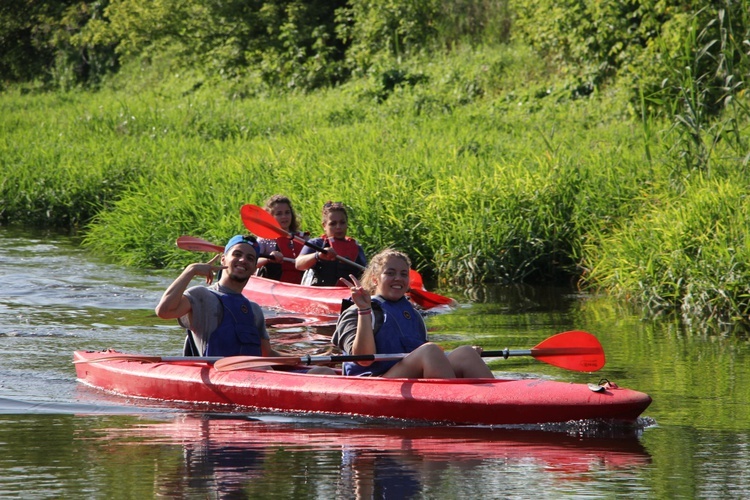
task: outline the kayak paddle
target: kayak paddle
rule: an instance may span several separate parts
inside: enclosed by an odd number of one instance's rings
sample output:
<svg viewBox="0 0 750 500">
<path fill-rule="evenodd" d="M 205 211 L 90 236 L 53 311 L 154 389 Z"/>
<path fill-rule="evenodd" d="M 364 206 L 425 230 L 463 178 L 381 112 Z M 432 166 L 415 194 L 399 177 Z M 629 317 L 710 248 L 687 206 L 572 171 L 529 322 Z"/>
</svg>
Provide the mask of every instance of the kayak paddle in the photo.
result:
<svg viewBox="0 0 750 500">
<path fill-rule="evenodd" d="M 224 253 L 224 247 L 217 245 L 196 237 L 188 236 L 181 236 L 177 238 L 176 243 L 177 247 L 184 250 L 199 252 L 205 252 Z"/>
<path fill-rule="evenodd" d="M 241 207 L 241 216 L 244 224 L 247 229 L 260 237 L 272 239 L 280 237 L 290 237 L 320 252 L 327 253 L 326 248 L 316 245 L 293 233 L 285 230 L 280 226 L 273 216 L 260 207 L 255 205 L 247 204 Z M 456 306 L 456 300 L 435 293 L 424 290 L 421 275 L 416 271 L 410 269 L 410 294 L 419 297 L 417 301 L 425 310 L 440 305 Z M 364 270 L 364 266 L 342 256 L 337 255 L 337 259 L 359 269 Z"/>
<path fill-rule="evenodd" d="M 205 252 L 224 253 L 224 247 L 214 244 L 200 238 L 189 236 L 181 236 L 177 238 L 176 243 L 177 247 L 184 250 L 199 252 Z M 287 257 L 283 257 L 283 260 L 289 262 L 294 262 L 294 259 Z M 267 258 L 271 256 L 269 255 L 262 254 L 257 257 L 263 257 Z"/>
<path fill-rule="evenodd" d="M 601 369 L 605 364 L 605 356 L 601 345 L 594 335 L 583 331 L 570 331 L 557 334 L 543 341 L 530 350 L 514 350 L 506 349 L 481 352 L 481 357 L 498 357 L 531 356 L 538 360 L 554 366 L 574 371 L 591 372 Z M 206 357 L 186 356 L 156 356 L 116 353 L 89 360 L 78 360 L 73 363 L 94 363 L 110 361 L 130 361 L 180 363 L 213 363 L 216 371 L 229 371 L 277 365 L 303 365 L 337 363 L 348 361 L 373 361 L 396 360 L 404 358 L 407 353 L 360 355 L 302 356 L 298 357 L 286 356 L 265 357 L 257 356 Z"/>
<path fill-rule="evenodd" d="M 197 363 L 205 363 L 212 364 L 223 358 L 219 357 L 178 356 L 156 356 L 136 354 L 132 354 L 114 353 L 114 354 L 102 356 L 98 358 L 72 361 L 74 364 L 83 363 L 96 363 L 110 361 L 138 361 L 154 363 L 166 362 L 167 363 L 186 363 L 190 364 Z"/>
<path fill-rule="evenodd" d="M 318 245 L 311 243 L 293 232 L 287 231 L 280 226 L 273 216 L 260 207 L 255 205 L 247 204 L 241 207 L 241 216 L 244 224 L 247 229 L 262 238 L 275 239 L 281 237 L 289 237 L 317 251 L 328 254 L 327 249 Z M 358 269 L 365 270 L 364 266 L 342 256 L 337 255 L 338 260 Z"/>
<path fill-rule="evenodd" d="M 583 331 L 570 331 L 557 334 L 543 341 L 533 348 L 528 350 L 514 350 L 506 349 L 481 352 L 481 357 L 499 357 L 506 358 L 516 356 L 531 356 L 538 360 L 557 367 L 574 371 L 591 372 L 601 369 L 605 364 L 605 356 L 601 345 L 594 335 Z M 395 360 L 405 358 L 406 353 L 390 354 L 313 356 L 307 355 L 298 357 L 284 356 L 279 357 L 237 356 L 225 357 L 215 362 L 214 367 L 217 371 L 229 371 L 276 365 L 302 365 L 336 363 L 350 361 L 376 361 Z"/>
</svg>

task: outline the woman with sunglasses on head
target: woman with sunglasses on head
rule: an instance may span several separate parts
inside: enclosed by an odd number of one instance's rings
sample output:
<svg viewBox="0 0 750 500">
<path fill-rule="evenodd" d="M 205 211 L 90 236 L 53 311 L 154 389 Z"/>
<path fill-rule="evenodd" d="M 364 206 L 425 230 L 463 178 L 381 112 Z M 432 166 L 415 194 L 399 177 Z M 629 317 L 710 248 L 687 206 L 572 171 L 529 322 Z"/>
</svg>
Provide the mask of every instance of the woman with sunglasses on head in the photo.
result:
<svg viewBox="0 0 750 500">
<path fill-rule="evenodd" d="M 322 213 L 322 225 L 325 233 L 320 237 L 309 240 L 312 245 L 325 248 L 327 252 L 320 252 L 309 246 L 305 246 L 296 260 L 296 269 L 306 272 L 303 283 L 315 286 L 335 286 L 339 284 L 339 280 L 353 274 L 358 277 L 362 272 L 350 264 L 342 261 L 336 257 L 343 257 L 364 267 L 367 263 L 363 248 L 353 239 L 347 236 L 348 224 L 348 213 L 342 202 L 325 202 Z"/>
<path fill-rule="evenodd" d="M 416 311 L 405 295 L 409 288 L 409 271 L 412 263 L 406 254 L 392 249 L 386 249 L 372 258 L 360 281 L 352 275 L 349 280 L 341 280 L 351 288 L 353 305 L 341 314 L 331 341 L 349 355 L 364 355 L 410 353 L 401 360 L 368 362 L 344 362 L 344 374 L 358 376 L 379 376 L 391 378 L 493 378 L 492 372 L 481 358 L 481 348 L 465 345 L 446 353 L 436 344 L 427 341 L 427 330 L 421 315 Z"/>
<path fill-rule="evenodd" d="M 260 238 L 258 241 L 260 245 L 260 254 L 269 257 L 259 257 L 257 263 L 258 269 L 256 275 L 279 281 L 297 284 L 301 283 L 303 272 L 297 269 L 294 260 L 300 253 L 303 247 L 302 243 L 286 235 L 273 239 Z M 265 204 L 265 210 L 272 215 L 284 231 L 293 233 L 307 240 L 310 234 L 299 231 L 299 223 L 289 197 L 278 194 L 270 197 Z"/>
</svg>

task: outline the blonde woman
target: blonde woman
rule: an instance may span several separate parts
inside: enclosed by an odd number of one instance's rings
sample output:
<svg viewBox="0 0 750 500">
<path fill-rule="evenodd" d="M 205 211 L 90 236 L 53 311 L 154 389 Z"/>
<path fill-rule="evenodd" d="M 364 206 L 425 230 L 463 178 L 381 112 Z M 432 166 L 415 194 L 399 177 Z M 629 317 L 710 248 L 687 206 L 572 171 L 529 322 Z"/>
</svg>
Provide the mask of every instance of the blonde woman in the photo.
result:
<svg viewBox="0 0 750 500">
<path fill-rule="evenodd" d="M 411 262 L 407 255 L 396 250 L 387 249 L 374 256 L 363 274 L 361 282 L 354 276 L 344 281 L 351 290 L 353 305 L 340 315 L 332 341 L 348 354 L 354 355 L 409 353 L 405 358 L 396 361 L 352 362 L 344 363 L 344 374 L 357 376 L 380 376 L 394 378 L 493 378 L 492 372 L 482 360 L 480 347 L 462 346 L 446 354 L 438 345 L 427 341 L 427 331 L 422 317 L 405 295 L 409 289 L 409 273 Z"/>
</svg>

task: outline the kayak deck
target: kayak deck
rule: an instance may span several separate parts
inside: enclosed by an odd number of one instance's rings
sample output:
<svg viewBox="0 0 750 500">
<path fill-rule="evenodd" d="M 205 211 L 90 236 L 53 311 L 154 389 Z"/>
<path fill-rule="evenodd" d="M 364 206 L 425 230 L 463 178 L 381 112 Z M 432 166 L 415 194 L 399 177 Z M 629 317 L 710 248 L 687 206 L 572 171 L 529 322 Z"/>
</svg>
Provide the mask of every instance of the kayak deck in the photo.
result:
<svg viewBox="0 0 750 500">
<path fill-rule="evenodd" d="M 593 390 L 587 385 L 536 379 L 391 379 L 375 377 L 347 377 L 335 375 L 312 375 L 285 371 L 256 369 L 218 372 L 207 362 L 176 363 L 121 359 L 93 363 L 85 362 L 112 355 L 113 351 L 94 352 L 76 351 L 74 357 L 78 380 L 93 387 L 125 396 L 187 403 L 213 403 L 273 411 L 314 413 L 464 424 L 502 425 L 547 423 L 597 419 L 633 422 L 650 404 L 651 398 L 643 393 L 610 385 Z"/>
</svg>

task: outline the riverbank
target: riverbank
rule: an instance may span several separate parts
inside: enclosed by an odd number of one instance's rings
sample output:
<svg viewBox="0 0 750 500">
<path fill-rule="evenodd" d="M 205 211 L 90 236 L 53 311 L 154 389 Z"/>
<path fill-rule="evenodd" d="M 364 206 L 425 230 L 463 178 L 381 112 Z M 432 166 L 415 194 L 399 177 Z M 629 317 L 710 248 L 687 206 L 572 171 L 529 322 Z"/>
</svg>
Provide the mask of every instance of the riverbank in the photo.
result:
<svg viewBox="0 0 750 500">
<path fill-rule="evenodd" d="M 724 141 L 713 144 L 710 168 L 695 170 L 686 166 L 686 138 L 668 122 L 633 115 L 625 90 L 614 86 L 584 98 L 541 69 L 545 65 L 524 47 L 504 46 L 491 49 L 465 50 L 408 64 L 398 86 L 363 77 L 336 88 L 301 94 L 243 96 L 230 83 L 205 85 L 192 75 L 137 70 L 95 92 L 23 93 L 19 86 L 0 94 L 0 124 L 2 224 L 68 227 L 81 232 L 88 248 L 117 262 L 138 267 L 178 267 L 197 258 L 174 247 L 175 237 L 188 233 L 221 243 L 228 235 L 244 230 L 238 212 L 243 203 L 260 204 L 274 192 L 290 195 L 301 217 L 303 230 L 320 233 L 320 209 L 326 200 L 344 201 L 351 209 L 350 233 L 371 254 L 388 245 L 408 250 L 418 269 L 446 283 L 511 282 L 556 283 L 573 281 L 633 300 L 654 315 L 677 309 L 686 320 L 713 318 L 733 325 L 746 323 L 750 309 L 748 232 L 745 221 L 750 202 L 743 192 L 748 180 L 744 155 Z M 737 121 L 739 134 L 748 121 Z"/>
</svg>

